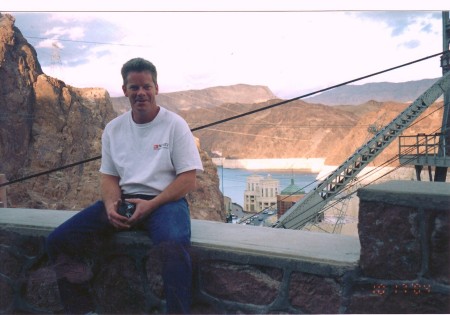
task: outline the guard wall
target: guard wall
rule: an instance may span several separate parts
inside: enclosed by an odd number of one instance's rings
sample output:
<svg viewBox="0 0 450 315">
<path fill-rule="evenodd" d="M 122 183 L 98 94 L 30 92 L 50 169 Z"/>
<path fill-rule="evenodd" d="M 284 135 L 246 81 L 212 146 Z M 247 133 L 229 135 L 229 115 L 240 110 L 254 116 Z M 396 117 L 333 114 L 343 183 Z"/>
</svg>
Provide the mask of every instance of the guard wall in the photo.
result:
<svg viewBox="0 0 450 315">
<path fill-rule="evenodd" d="M 194 300 L 192 312 L 200 314 L 223 313 L 450 313 L 449 241 L 450 185 L 443 183 L 395 181 L 360 189 L 359 237 L 278 229 L 193 220 L 192 253 L 194 272 Z M 62 310 L 57 289 L 55 276 L 44 252 L 43 240 L 52 229 L 72 215 L 72 211 L 41 210 L 4 208 L 0 210 L 0 313 L 58 313 Z M 158 256 L 149 240 L 140 232 L 122 232 L 117 234 L 99 254 L 95 266 L 91 286 L 96 297 L 98 313 L 154 313 L 164 311 L 164 301 Z"/>
</svg>

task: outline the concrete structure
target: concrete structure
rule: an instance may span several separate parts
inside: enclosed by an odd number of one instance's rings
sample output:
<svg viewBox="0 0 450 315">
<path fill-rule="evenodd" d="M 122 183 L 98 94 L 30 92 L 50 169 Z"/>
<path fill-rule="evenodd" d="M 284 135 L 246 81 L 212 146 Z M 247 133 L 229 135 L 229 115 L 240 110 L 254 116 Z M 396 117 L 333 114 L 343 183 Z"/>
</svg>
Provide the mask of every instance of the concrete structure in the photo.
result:
<svg viewBox="0 0 450 315">
<path fill-rule="evenodd" d="M 400 181 L 370 186 L 360 190 L 359 237 L 238 225 L 214 222 L 193 220 L 192 251 L 194 271 L 194 294 L 193 313 L 200 314 L 323 313 L 450 313 L 450 281 L 449 256 L 450 222 L 450 187 L 447 183 Z M 0 211 L 0 313 L 59 313 L 61 309 L 55 278 L 43 250 L 43 239 L 54 227 L 73 215 L 73 211 L 18 209 L 5 208 Z M 164 311 L 164 306 L 158 253 L 153 250 L 151 242 L 141 232 L 121 232 L 106 247 L 100 250 L 93 265 L 95 272 L 90 284 L 97 301 L 97 313 L 119 314 L 158 313 Z"/>
<path fill-rule="evenodd" d="M 305 191 L 300 188 L 299 186 L 295 185 L 294 180 L 295 179 L 291 179 L 291 184 L 281 191 L 279 195 L 277 197 L 277 218 L 279 219 L 281 215 L 282 215 L 289 209 L 298 201 L 305 195 Z"/>
<path fill-rule="evenodd" d="M 235 169 L 262 170 L 260 169 L 285 170 L 287 169 L 292 170 L 303 170 L 314 173 L 317 173 L 323 170 L 325 158 L 292 158 L 270 159 L 229 159 L 221 157 L 212 158 L 214 164 L 218 166 L 223 166 L 224 168 Z"/>
<path fill-rule="evenodd" d="M 430 181 L 434 181 L 432 176 L 433 170 L 432 171 L 433 166 L 435 169 L 434 173 L 436 174 L 434 180 L 439 181 L 445 181 L 446 176 L 440 175 L 445 180 L 438 180 L 438 168 L 446 169 L 444 173 L 447 173 L 447 169 L 450 164 L 450 154 L 446 153 L 450 150 L 450 145 L 446 143 L 446 139 L 441 133 L 434 134 L 418 134 L 414 136 L 399 136 L 399 162 L 403 165 L 414 165 L 415 167 L 417 180 L 421 181 L 421 173 L 425 165 L 428 169 L 428 176 Z"/>
<path fill-rule="evenodd" d="M 419 134 L 413 137 L 400 137 L 399 146 L 399 157 L 402 165 L 411 164 L 415 166 L 417 179 L 421 181 L 421 173 L 425 165 L 428 169 L 428 174 L 430 181 L 434 181 L 445 182 L 447 177 L 448 168 L 450 165 L 450 89 L 446 89 L 443 94 L 444 98 L 444 106 L 441 131 L 432 135 Z M 450 71 L 450 25 L 449 12 L 442 12 L 443 55 L 442 53 L 440 63 L 442 70 L 442 74 L 445 75 Z M 435 175 L 434 179 L 432 178 L 433 166 Z"/>
<path fill-rule="evenodd" d="M 263 176 L 257 175 L 251 175 L 247 177 L 246 182 L 246 189 L 244 192 L 244 211 L 251 212 L 257 212 L 256 200 L 259 195 L 260 192 L 259 183 L 263 178 Z"/>
<path fill-rule="evenodd" d="M 274 226 L 279 228 L 300 229 L 311 221 L 316 219 L 318 214 L 322 212 L 327 202 L 337 197 L 347 185 L 353 181 L 364 168 L 370 163 L 421 115 L 424 111 L 440 97 L 444 91 L 450 91 L 450 73 L 446 73 L 442 78 L 438 79 L 435 83 L 376 134 L 367 143 L 356 149 L 354 153 L 329 175 L 282 216 Z"/>
<path fill-rule="evenodd" d="M 265 177 L 258 175 L 251 175 L 247 177 L 247 186 L 244 192 L 244 211 L 249 212 L 259 212 L 265 209 L 270 208 L 276 209 L 277 201 L 277 197 L 279 190 L 279 180 L 273 178 L 269 175 Z"/>
<path fill-rule="evenodd" d="M 444 93 L 444 110 L 442 122 L 441 133 L 440 138 L 439 155 L 443 157 L 450 155 L 450 89 L 447 89 Z M 450 17 L 448 11 L 444 11 L 442 13 L 443 31 L 442 29 L 443 39 L 443 49 L 444 53 L 441 57 L 441 64 L 443 76 L 450 71 Z M 447 177 L 448 168 L 450 165 L 450 161 L 447 161 L 446 166 L 435 166 L 435 181 L 445 182 Z"/>
<path fill-rule="evenodd" d="M 427 166 L 428 172 L 429 180 L 433 182 L 432 173 L 432 167 L 435 167 L 435 181 L 445 182 L 450 164 L 450 88 L 444 92 L 444 108 L 442 122 L 441 132 L 433 135 L 418 134 L 417 136 L 404 136 L 399 138 L 399 160 L 402 165 L 411 164 L 415 166 L 417 180 L 421 180 L 421 173 L 424 166 Z M 440 64 L 443 76 L 450 71 L 450 25 L 449 12 L 446 11 L 442 13 L 443 30 L 442 28 L 443 42 L 443 53 L 440 60 Z"/>
</svg>

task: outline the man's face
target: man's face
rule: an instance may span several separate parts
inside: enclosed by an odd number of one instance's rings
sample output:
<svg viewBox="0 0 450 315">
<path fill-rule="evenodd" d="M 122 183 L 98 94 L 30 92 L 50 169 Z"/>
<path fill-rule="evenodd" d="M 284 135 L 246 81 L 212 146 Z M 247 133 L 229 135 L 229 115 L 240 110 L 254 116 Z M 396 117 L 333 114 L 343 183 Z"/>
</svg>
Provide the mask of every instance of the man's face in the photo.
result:
<svg viewBox="0 0 450 315">
<path fill-rule="evenodd" d="M 122 86 L 125 96 L 129 99 L 131 106 L 134 120 L 139 123 L 146 122 L 148 119 L 152 120 L 157 109 L 156 100 L 156 96 L 158 93 L 158 85 L 154 83 L 151 73 L 147 70 L 142 72 L 131 72 L 127 74 L 127 84 Z"/>
</svg>

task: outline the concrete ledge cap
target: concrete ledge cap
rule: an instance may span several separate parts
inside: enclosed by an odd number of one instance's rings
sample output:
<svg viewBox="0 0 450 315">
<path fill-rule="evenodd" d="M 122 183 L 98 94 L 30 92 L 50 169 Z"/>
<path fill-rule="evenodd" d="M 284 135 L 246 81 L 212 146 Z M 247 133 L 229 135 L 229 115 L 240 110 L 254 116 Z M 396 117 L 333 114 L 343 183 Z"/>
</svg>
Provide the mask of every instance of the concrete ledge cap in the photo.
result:
<svg viewBox="0 0 450 315">
<path fill-rule="evenodd" d="M 274 256 L 297 260 L 346 266 L 356 266 L 359 260 L 360 252 L 360 247 L 359 238 L 350 236 L 293 230 L 251 226 L 198 220 L 192 220 L 192 242 L 194 246 L 206 248 L 211 248 L 232 251 L 238 251 L 243 253 L 270 256 Z"/>
<path fill-rule="evenodd" d="M 350 267 L 356 266 L 359 260 L 360 252 L 359 238 L 350 236 L 302 231 L 240 225 L 192 219 L 192 243 L 194 247 L 224 251 L 229 251 L 247 254 L 281 257 L 293 260 L 321 263 Z M 13 208 L 0 208 L 0 228 L 27 235 L 46 236 L 56 227 L 75 214 L 78 211 L 48 210 Z M 136 232 L 132 233 L 123 233 L 125 238 L 136 237 Z M 135 241 L 149 241 L 142 233 L 138 233 L 143 237 Z"/>
<path fill-rule="evenodd" d="M 449 209 L 450 201 L 450 183 L 438 182 L 408 181 L 388 181 L 388 182 L 372 185 L 359 189 L 357 193 L 358 197 L 363 201 L 372 201 L 388 203 L 405 206 L 413 206 L 416 208 L 419 206 L 429 209 Z"/>
</svg>

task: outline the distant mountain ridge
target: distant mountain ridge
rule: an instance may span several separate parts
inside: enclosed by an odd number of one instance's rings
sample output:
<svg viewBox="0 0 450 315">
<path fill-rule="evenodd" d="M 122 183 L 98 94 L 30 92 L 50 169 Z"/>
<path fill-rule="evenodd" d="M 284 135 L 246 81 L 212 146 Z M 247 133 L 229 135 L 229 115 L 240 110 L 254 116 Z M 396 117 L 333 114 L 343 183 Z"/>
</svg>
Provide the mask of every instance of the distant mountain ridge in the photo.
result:
<svg viewBox="0 0 450 315">
<path fill-rule="evenodd" d="M 391 101 L 398 102 L 411 102 L 416 99 L 434 83 L 439 79 L 435 78 L 433 79 L 425 79 L 414 81 L 410 81 L 398 83 L 387 82 L 369 83 L 361 85 L 345 85 L 309 98 L 305 98 L 304 101 L 311 103 L 316 103 L 328 105 L 357 105 L 365 103 L 372 100 L 380 102 L 387 102 Z"/>
<path fill-rule="evenodd" d="M 187 110 L 197 108 L 208 108 L 218 106 L 227 103 L 245 103 L 247 104 L 263 102 L 277 98 L 268 87 L 258 85 L 236 84 L 236 85 L 212 87 L 199 90 L 191 90 L 163 93 L 158 94 L 156 98 L 158 104 L 168 109 L 176 112 L 182 110 Z M 114 109 L 120 114 L 130 109 L 127 97 L 111 97 Z"/>
<path fill-rule="evenodd" d="M 383 102 L 399 102 L 401 103 L 412 102 L 431 86 L 438 78 L 426 79 L 396 83 L 387 82 L 371 83 L 360 85 L 346 85 L 302 100 L 311 104 L 320 104 L 333 106 L 338 105 L 357 105 L 364 104 L 370 101 Z M 160 93 L 157 97 L 157 103 L 168 109 L 176 112 L 184 110 L 215 107 L 224 104 L 236 103 L 247 104 L 260 103 L 272 100 L 279 99 L 268 87 L 258 85 L 236 84 L 236 85 L 212 87 L 203 89 L 181 91 L 165 93 Z M 114 108 L 117 113 L 122 113 L 130 109 L 127 97 L 112 97 L 111 99 Z"/>
<path fill-rule="evenodd" d="M 198 130 L 193 134 L 199 138 L 202 148 L 208 153 L 221 152 L 223 157 L 240 159 L 277 158 L 324 158 L 327 165 L 338 165 L 360 146 L 373 136 L 373 130 L 378 130 L 387 124 L 407 106 L 432 85 L 435 78 L 401 83 L 373 83 L 359 86 L 349 85 L 342 94 L 342 105 L 329 106 L 333 101 L 315 102 L 313 98 L 294 101 L 208 128 Z M 275 98 L 262 102 L 251 101 L 260 97 L 259 92 L 253 97 L 253 92 L 260 91 L 259 86 L 255 89 L 247 85 L 220 87 L 214 96 L 215 106 L 197 101 L 206 99 L 212 88 L 205 90 L 194 90 L 182 92 L 166 93 L 158 95 L 158 104 L 176 112 L 185 118 L 191 128 L 196 128 L 277 103 L 283 100 Z M 405 131 L 403 135 L 414 135 L 420 133 L 432 133 L 439 129 L 442 119 L 442 111 L 435 111 L 443 102 L 439 101 L 433 108 L 429 108 L 423 116 L 428 118 Z M 379 165 L 398 153 L 398 142 L 394 141 L 373 164 Z M 229 95 L 235 93 L 236 88 L 250 100 L 246 103 L 237 101 L 239 96 L 229 103 Z M 123 102 L 120 107 L 123 111 L 131 109 L 127 98 L 119 98 Z M 351 100 L 364 97 L 372 100 L 353 105 Z M 377 101 L 387 95 L 395 101 Z M 111 98 L 114 109 L 118 108 L 117 103 L 118 98 Z M 383 88 L 392 92 L 383 94 Z M 171 101 L 165 103 L 161 97 Z M 179 109 L 176 104 L 184 104 Z M 265 96 L 271 98 L 271 93 Z M 188 99 L 183 97 L 189 95 Z"/>
</svg>

